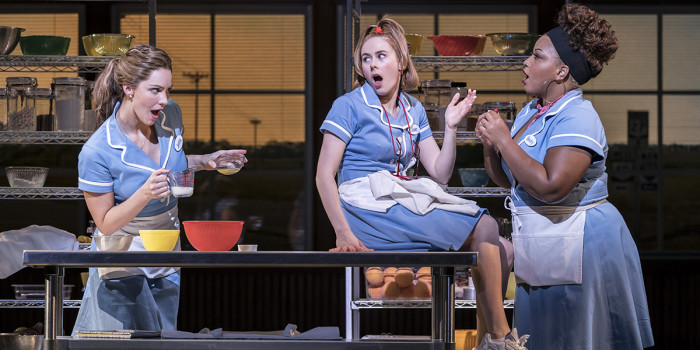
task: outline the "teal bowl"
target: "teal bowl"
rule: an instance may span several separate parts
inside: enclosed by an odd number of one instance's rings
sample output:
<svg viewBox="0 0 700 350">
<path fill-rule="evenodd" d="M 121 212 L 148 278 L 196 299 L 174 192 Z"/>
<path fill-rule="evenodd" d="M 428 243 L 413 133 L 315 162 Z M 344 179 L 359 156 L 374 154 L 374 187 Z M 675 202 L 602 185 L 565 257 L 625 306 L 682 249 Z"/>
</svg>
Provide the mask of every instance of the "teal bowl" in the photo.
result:
<svg viewBox="0 0 700 350">
<path fill-rule="evenodd" d="M 71 38 L 62 36 L 40 35 L 35 35 L 31 36 L 21 36 L 19 44 L 24 55 L 61 55 L 65 56 L 67 54 L 70 44 Z"/>
<path fill-rule="evenodd" d="M 458 171 L 461 181 L 464 187 L 483 187 L 488 184 L 490 179 L 485 169 L 483 168 L 459 168 Z"/>
</svg>

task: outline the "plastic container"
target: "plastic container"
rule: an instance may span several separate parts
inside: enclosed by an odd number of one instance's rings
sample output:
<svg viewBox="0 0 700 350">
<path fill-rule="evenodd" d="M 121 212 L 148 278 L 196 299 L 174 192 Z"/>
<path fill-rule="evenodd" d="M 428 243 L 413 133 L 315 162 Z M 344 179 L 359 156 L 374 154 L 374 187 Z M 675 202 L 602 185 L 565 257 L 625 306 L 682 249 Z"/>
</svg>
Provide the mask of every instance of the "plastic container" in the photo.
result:
<svg viewBox="0 0 700 350">
<path fill-rule="evenodd" d="M 423 80 L 423 87 L 424 99 L 425 103 L 430 103 L 435 104 L 441 107 L 447 106 L 450 101 L 452 96 L 451 91 L 452 80 L 441 80 Z"/>
<path fill-rule="evenodd" d="M 443 131 L 445 127 L 441 128 L 440 114 L 439 111 L 439 106 L 435 104 L 429 103 L 425 103 L 424 106 L 428 119 L 429 125 L 432 131 Z"/>
<path fill-rule="evenodd" d="M 7 108 L 8 130 L 27 131 L 36 131 L 36 95 L 37 81 L 35 77 L 8 77 L 6 80 L 7 86 L 6 90 L 7 104 Z"/>
<path fill-rule="evenodd" d="M 498 112 L 504 120 L 508 126 L 512 125 L 513 120 L 516 113 L 515 102 L 497 101 L 493 101 L 491 102 L 485 102 L 483 105 L 484 111 L 493 110 L 498 110 Z"/>
<path fill-rule="evenodd" d="M 6 88 L 0 88 L 0 131 L 4 131 L 7 130 L 8 126 L 7 113 L 7 103 Z"/>
<path fill-rule="evenodd" d="M 52 93 L 50 88 L 36 88 L 36 115 L 37 113 L 36 130 L 39 131 L 52 131 L 54 122 L 53 119 L 53 105 Z"/>
<path fill-rule="evenodd" d="M 469 131 L 475 131 L 476 124 L 479 116 L 484 112 L 483 104 L 473 104 L 471 109 L 468 113 L 466 118 L 466 130 Z"/>
<path fill-rule="evenodd" d="M 54 92 L 55 100 L 55 117 L 54 130 L 61 131 L 82 131 L 84 127 L 85 96 L 86 84 L 85 78 L 79 77 L 59 77 L 53 79 L 52 87 Z"/>
<path fill-rule="evenodd" d="M 11 284 L 15 292 L 15 298 L 21 300 L 26 300 L 45 299 L 45 284 Z M 72 290 L 74 286 L 69 284 L 63 286 L 63 300 L 69 300 L 71 295 Z"/>
</svg>

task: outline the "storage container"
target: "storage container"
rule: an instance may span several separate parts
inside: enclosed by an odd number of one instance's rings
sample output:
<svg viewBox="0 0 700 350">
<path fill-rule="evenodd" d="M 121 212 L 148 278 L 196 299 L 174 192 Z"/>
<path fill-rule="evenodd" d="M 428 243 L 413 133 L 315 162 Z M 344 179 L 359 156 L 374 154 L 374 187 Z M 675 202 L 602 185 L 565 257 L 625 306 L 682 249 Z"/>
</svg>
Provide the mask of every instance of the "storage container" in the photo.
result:
<svg viewBox="0 0 700 350">
<path fill-rule="evenodd" d="M 8 130 L 29 131 L 36 131 L 36 95 L 37 81 L 35 77 L 8 77 L 6 80 L 7 86 L 6 90 Z"/>
<path fill-rule="evenodd" d="M 36 129 L 38 131 L 53 131 L 53 98 L 52 93 L 50 88 L 36 88 L 36 112 L 37 116 Z"/>
<path fill-rule="evenodd" d="M 80 131 L 84 129 L 85 94 L 86 82 L 84 78 L 80 77 L 59 77 L 53 79 L 52 87 L 53 87 L 55 102 L 55 117 L 54 130 L 61 131 Z"/>
<path fill-rule="evenodd" d="M 20 300 L 33 299 L 45 299 L 45 284 L 11 284 L 15 292 L 15 298 Z M 63 300 L 69 300 L 72 292 L 73 285 L 68 284 L 63 286 Z"/>
</svg>

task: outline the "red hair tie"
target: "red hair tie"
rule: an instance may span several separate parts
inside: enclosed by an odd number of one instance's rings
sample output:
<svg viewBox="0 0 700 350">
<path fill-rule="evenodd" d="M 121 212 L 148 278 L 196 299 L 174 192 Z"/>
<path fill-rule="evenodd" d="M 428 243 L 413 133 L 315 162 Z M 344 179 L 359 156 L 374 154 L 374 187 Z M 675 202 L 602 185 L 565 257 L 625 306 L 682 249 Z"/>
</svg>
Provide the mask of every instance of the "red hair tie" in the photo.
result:
<svg viewBox="0 0 700 350">
<path fill-rule="evenodd" d="M 380 27 L 376 27 L 375 32 L 377 34 L 382 34 L 383 32 L 382 28 Z"/>
</svg>

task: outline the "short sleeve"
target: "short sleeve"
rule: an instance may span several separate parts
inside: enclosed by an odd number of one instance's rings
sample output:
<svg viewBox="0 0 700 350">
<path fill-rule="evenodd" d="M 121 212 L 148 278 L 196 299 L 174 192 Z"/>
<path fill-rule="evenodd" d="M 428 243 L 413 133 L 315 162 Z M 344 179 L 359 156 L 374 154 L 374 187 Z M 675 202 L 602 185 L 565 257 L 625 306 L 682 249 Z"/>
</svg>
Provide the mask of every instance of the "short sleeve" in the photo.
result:
<svg viewBox="0 0 700 350">
<path fill-rule="evenodd" d="M 355 118 L 353 118 L 356 112 L 349 99 L 347 96 L 342 96 L 334 101 L 333 105 L 320 128 L 321 132 L 330 132 L 341 139 L 347 144 L 351 139 L 355 129 Z"/>
<path fill-rule="evenodd" d="M 593 159 L 603 159 L 605 156 L 605 150 L 606 140 L 603 126 L 598 115 L 592 107 L 580 106 L 566 111 L 556 116 L 556 125 L 551 134 L 548 144 L 548 148 L 560 146 L 573 146 L 586 148 L 596 155 Z"/>
<path fill-rule="evenodd" d="M 86 144 L 83 147 L 79 155 L 78 168 L 79 182 L 78 186 L 80 190 L 88 192 L 103 193 L 113 192 L 113 188 L 114 184 L 113 179 L 106 162 L 97 150 Z"/>
</svg>

